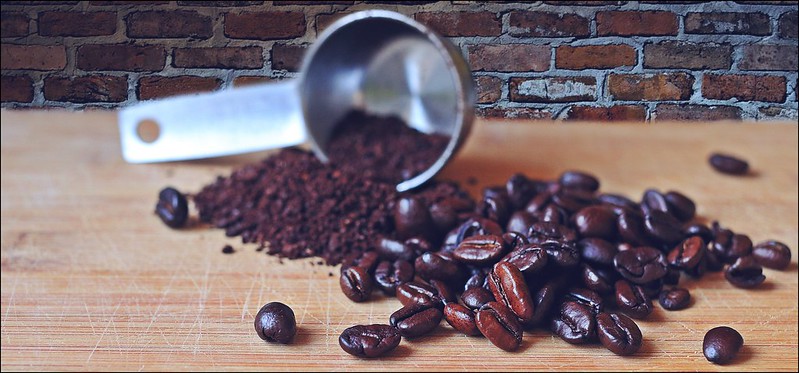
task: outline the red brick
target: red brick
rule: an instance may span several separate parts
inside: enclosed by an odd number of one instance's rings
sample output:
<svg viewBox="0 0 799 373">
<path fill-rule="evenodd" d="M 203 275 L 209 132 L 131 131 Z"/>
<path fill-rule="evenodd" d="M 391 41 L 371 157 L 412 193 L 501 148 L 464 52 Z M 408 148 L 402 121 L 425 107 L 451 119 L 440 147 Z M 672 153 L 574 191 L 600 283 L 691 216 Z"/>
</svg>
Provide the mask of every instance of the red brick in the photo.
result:
<svg viewBox="0 0 799 373">
<path fill-rule="evenodd" d="M 3 1 L 3 5 L 76 5 L 79 1 Z"/>
<path fill-rule="evenodd" d="M 796 120 L 797 116 L 797 110 L 784 107 L 785 106 L 770 106 L 768 107 L 762 107 L 758 109 L 759 114 L 757 118 L 759 120 L 781 120 L 792 119 Z"/>
<path fill-rule="evenodd" d="M 232 47 L 210 48 L 179 48 L 174 50 L 172 63 L 174 67 L 189 68 L 208 68 L 231 69 L 258 69 L 264 66 L 263 50 L 261 46 L 250 46 L 248 47 Z"/>
<path fill-rule="evenodd" d="M 684 73 L 667 73 L 663 74 L 611 74 L 608 78 L 607 82 L 608 86 L 608 91 L 614 100 L 627 101 L 653 101 L 676 100 L 688 100 L 692 93 L 692 87 L 694 79 L 691 75 Z"/>
<path fill-rule="evenodd" d="M 799 28 L 798 24 L 799 12 L 794 11 L 783 14 L 779 19 L 778 34 L 780 38 L 789 39 L 799 39 Z"/>
<path fill-rule="evenodd" d="M 760 35 L 764 36 L 771 34 L 771 28 L 769 16 L 762 13 L 746 13 L 724 12 L 702 13 L 690 12 L 685 16 L 684 25 L 685 33 L 706 34 L 741 34 Z"/>
<path fill-rule="evenodd" d="M 511 44 L 482 44 L 480 45 L 473 45 L 468 47 L 468 56 L 472 70 L 477 71 L 506 71 L 513 72 L 536 71 L 545 71 L 549 69 L 550 65 L 550 47 L 543 45 Z"/>
<path fill-rule="evenodd" d="M 184 6 L 205 7 L 237 7 L 244 6 L 259 5 L 263 4 L 263 1 L 177 1 L 178 5 Z"/>
<path fill-rule="evenodd" d="M 763 45 L 757 44 L 755 45 L 746 45 L 742 47 L 742 57 L 738 65 L 741 70 L 767 70 L 790 71 L 797 71 L 797 64 L 799 64 L 799 58 L 797 54 L 797 48 L 796 44 L 790 45 Z"/>
<path fill-rule="evenodd" d="M 476 115 L 479 117 L 490 119 L 495 119 L 499 118 L 508 119 L 545 120 L 550 120 L 552 117 L 552 113 L 546 109 L 521 107 L 489 107 L 485 108 L 477 108 Z"/>
<path fill-rule="evenodd" d="M 599 36 L 615 35 L 624 36 L 658 36 L 677 35 L 678 27 L 678 22 L 677 15 L 671 12 L 663 11 L 601 11 L 596 14 L 597 32 Z"/>
<path fill-rule="evenodd" d="M 572 46 L 564 45 L 556 48 L 556 67 L 560 69 L 573 69 L 577 70 L 588 69 L 601 69 L 618 67 L 623 66 L 634 66 L 636 63 L 637 54 L 634 48 L 628 45 L 612 45 Z"/>
<path fill-rule="evenodd" d="M 213 91 L 217 89 L 221 86 L 221 80 L 217 78 L 193 76 L 176 76 L 172 77 L 156 76 L 147 76 L 139 79 L 137 90 L 139 100 L 146 100 L 171 96 L 194 93 Z"/>
<path fill-rule="evenodd" d="M 3 75 L 0 81 L 2 88 L 0 91 L 0 102 L 31 102 L 33 99 L 33 80 L 28 76 L 7 76 Z"/>
<path fill-rule="evenodd" d="M 50 12 L 40 12 L 38 16 L 38 33 L 43 36 L 73 36 L 77 37 L 86 36 L 92 36 L 111 35 L 116 32 L 117 16 L 117 12 L 73 12 L 54 11 Z"/>
<path fill-rule="evenodd" d="M 14 70 L 18 69 L 25 70 L 62 70 L 66 65 L 66 51 L 64 45 L 28 45 L 0 44 L 0 69 L 5 70 Z"/>
<path fill-rule="evenodd" d="M 442 35 L 450 37 L 467 36 L 500 36 L 502 32 L 501 18 L 495 13 L 491 12 L 421 12 L 415 14 L 414 18 L 418 21 L 432 28 Z"/>
<path fill-rule="evenodd" d="M 202 15 L 195 11 L 179 10 L 173 11 L 142 11 L 130 13 L 126 18 L 127 30 L 128 37 L 137 38 L 192 38 L 205 39 L 210 38 L 213 34 L 213 23 L 210 17 Z"/>
<path fill-rule="evenodd" d="M 276 44 L 272 48 L 271 53 L 271 62 L 273 70 L 286 70 L 292 72 L 299 71 L 307 46 L 296 45 Z"/>
<path fill-rule="evenodd" d="M 704 98 L 723 100 L 736 99 L 740 101 L 784 102 L 787 94 L 786 78 L 782 76 L 729 75 L 725 75 L 705 74 L 702 84 L 702 94 Z"/>
<path fill-rule="evenodd" d="M 737 120 L 741 119 L 741 109 L 733 106 L 711 106 L 684 104 L 658 104 L 653 115 L 653 121 L 706 121 L 729 120 Z"/>
<path fill-rule="evenodd" d="M 617 105 L 608 107 L 580 106 L 573 106 L 568 108 L 565 119 L 577 121 L 629 121 L 642 122 L 646 120 L 646 107 L 637 105 Z"/>
<path fill-rule="evenodd" d="M 0 16 L 0 37 L 4 38 L 9 37 L 23 37 L 30 34 L 30 19 L 25 13 L 9 12 L 2 12 Z"/>
<path fill-rule="evenodd" d="M 89 44 L 78 47 L 77 52 L 77 68 L 90 71 L 109 71 L 113 70 L 128 71 L 159 71 L 163 69 L 165 64 L 166 53 L 163 47 L 152 45 L 141 46 L 126 44 L 112 44 L 108 45 L 98 44 Z"/>
<path fill-rule="evenodd" d="M 475 80 L 477 96 L 477 103 L 485 104 L 488 103 L 493 103 L 500 99 L 502 86 L 504 82 L 501 78 L 490 76 L 477 76 Z"/>
<path fill-rule="evenodd" d="M 88 5 L 95 6 L 129 6 L 133 5 L 137 6 L 146 5 L 165 5 L 169 4 L 169 1 L 140 1 L 90 1 Z"/>
<path fill-rule="evenodd" d="M 514 77 L 510 79 L 509 95 L 510 101 L 523 102 L 563 102 L 586 101 L 595 101 L 597 94 L 597 85 L 595 77 L 536 77 L 530 78 L 524 77 Z"/>
<path fill-rule="evenodd" d="M 275 78 L 267 76 L 238 76 L 233 79 L 233 85 L 237 87 L 251 85 L 267 83 L 277 81 L 282 79 L 280 78 Z"/>
<path fill-rule="evenodd" d="M 509 16 L 510 35 L 524 37 L 586 37 L 590 35 L 590 20 L 581 16 L 574 14 L 564 14 L 529 11 L 512 11 Z"/>
<path fill-rule="evenodd" d="M 77 103 L 102 102 L 121 102 L 127 100 L 127 78 L 123 76 L 94 75 L 96 76 L 62 77 L 48 77 L 44 79 L 43 93 L 46 100 Z"/>
<path fill-rule="evenodd" d="M 717 69 L 730 69 L 732 62 L 732 47 L 728 44 L 704 43 L 696 43 L 680 41 L 664 41 L 656 43 L 648 43 L 644 45 L 644 57 L 643 66 L 646 68 L 677 68 L 698 70 Z"/>
<path fill-rule="evenodd" d="M 241 39 L 271 40 L 282 39 L 289 39 L 303 36 L 306 31 L 306 25 L 305 14 L 301 12 L 287 11 L 289 12 L 247 12 L 239 14 L 233 13 L 229 13 L 225 15 L 225 19 L 224 32 L 227 37 Z"/>
<path fill-rule="evenodd" d="M 351 13 L 349 12 L 336 12 L 338 13 L 326 14 L 317 14 L 316 19 L 315 29 L 318 34 L 328 27 L 334 22 L 339 19 Z"/>
</svg>

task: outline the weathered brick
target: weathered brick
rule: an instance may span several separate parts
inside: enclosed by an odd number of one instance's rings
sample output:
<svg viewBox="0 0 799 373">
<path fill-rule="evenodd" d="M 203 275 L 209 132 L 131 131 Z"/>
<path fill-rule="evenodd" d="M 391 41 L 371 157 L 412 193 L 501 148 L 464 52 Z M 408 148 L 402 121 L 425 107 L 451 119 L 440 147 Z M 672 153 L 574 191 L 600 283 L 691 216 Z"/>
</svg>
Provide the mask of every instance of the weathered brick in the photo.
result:
<svg viewBox="0 0 799 373">
<path fill-rule="evenodd" d="M 566 120 L 584 121 L 629 121 L 642 122 L 646 120 L 646 107 L 638 105 L 614 105 L 616 106 L 605 107 L 583 106 L 573 106 L 568 108 L 565 117 Z"/>
<path fill-rule="evenodd" d="M 76 5 L 79 1 L 3 1 L 3 5 Z"/>
<path fill-rule="evenodd" d="M 732 47 L 728 44 L 704 43 L 696 43 L 680 41 L 664 41 L 656 43 L 648 43 L 644 45 L 644 57 L 643 66 L 646 68 L 677 68 L 698 70 L 717 69 L 730 69 L 732 62 Z"/>
<path fill-rule="evenodd" d="M 210 38 L 213 34 L 213 23 L 210 17 L 202 15 L 195 11 L 181 10 L 176 10 L 172 11 L 140 11 L 131 13 L 126 17 L 127 31 L 128 37 L 137 38 L 190 38 L 205 39 Z"/>
<path fill-rule="evenodd" d="M 799 62 L 796 45 L 765 45 L 757 44 L 755 45 L 746 45 L 742 47 L 742 57 L 738 65 L 741 70 L 769 70 L 792 71 L 797 71 L 797 65 Z"/>
<path fill-rule="evenodd" d="M 678 27 L 678 22 L 677 15 L 671 12 L 665 11 L 601 11 L 596 13 L 597 31 L 598 36 L 616 35 L 623 36 L 658 36 L 677 35 Z"/>
<path fill-rule="evenodd" d="M 741 119 L 742 109 L 732 106 L 712 106 L 685 104 L 657 104 L 653 117 L 653 121 L 706 121 L 729 120 L 737 120 Z"/>
<path fill-rule="evenodd" d="M 729 75 L 705 74 L 702 83 L 702 94 L 704 98 L 722 100 L 735 99 L 743 101 L 784 102 L 787 94 L 786 78 L 782 76 Z"/>
<path fill-rule="evenodd" d="M 259 5 L 263 4 L 263 1 L 177 1 L 178 5 L 184 6 L 205 7 L 237 7 L 244 6 Z M 279 3 L 277 0 L 275 3 Z"/>
<path fill-rule="evenodd" d="M 0 102 L 31 102 L 33 99 L 33 80 L 28 76 L 4 76 L 0 80 L 0 84 L 2 88 L 0 91 Z"/>
<path fill-rule="evenodd" d="M 769 35 L 771 32 L 771 27 L 768 15 L 761 13 L 716 12 L 710 13 L 704 13 L 690 12 L 685 16 L 684 25 L 685 33 L 708 34 L 734 34 Z"/>
<path fill-rule="evenodd" d="M 259 84 L 267 83 L 279 80 L 282 80 L 279 78 L 275 78 L 267 76 L 258 76 L 251 75 L 247 76 L 238 76 L 233 79 L 233 85 L 238 87 L 243 86 Z"/>
<path fill-rule="evenodd" d="M 475 80 L 476 84 L 477 99 L 477 103 L 485 104 L 488 103 L 493 103 L 500 99 L 502 86 L 504 82 L 503 79 L 492 76 L 477 76 Z"/>
<path fill-rule="evenodd" d="M 416 20 L 432 28 L 442 35 L 450 37 L 467 36 L 500 36 L 502 31 L 501 18 L 494 12 L 483 12 L 421 12 L 414 15 Z"/>
<path fill-rule="evenodd" d="M 194 76 L 175 76 L 171 77 L 157 76 L 147 76 L 139 79 L 137 90 L 139 100 L 146 100 L 178 95 L 212 91 L 218 89 L 221 85 L 221 80 L 217 78 Z"/>
<path fill-rule="evenodd" d="M 96 76 L 58 77 L 51 76 L 44 79 L 43 93 L 46 100 L 77 103 L 102 102 L 121 102 L 127 99 L 127 78 L 123 76 L 94 75 Z"/>
<path fill-rule="evenodd" d="M 354 1 L 284 1 L 274 1 L 273 4 L 276 5 L 329 5 L 333 4 L 344 5 L 350 5 L 354 4 Z M 401 3 L 403 2 L 397 1 L 396 3 Z M 424 3 L 422 0 L 418 3 Z M 371 2 L 374 3 L 374 1 Z"/>
<path fill-rule="evenodd" d="M 338 12 L 330 14 L 318 14 L 315 19 L 315 29 L 318 34 L 328 27 L 334 22 L 339 19 L 351 13 L 349 12 Z"/>
<path fill-rule="evenodd" d="M 276 44 L 272 47 L 271 54 L 272 70 L 286 70 L 292 72 L 296 72 L 300 69 L 307 46 L 280 44 Z"/>
<path fill-rule="evenodd" d="M 512 11 L 509 16 L 509 23 L 510 27 L 509 34 L 513 36 L 524 37 L 586 37 L 590 35 L 590 20 L 584 17 L 574 14 L 564 14 L 530 11 Z"/>
<path fill-rule="evenodd" d="M 250 46 L 248 47 L 232 47 L 210 48 L 178 48 L 174 50 L 172 63 L 174 67 L 191 68 L 209 68 L 232 69 L 258 69 L 263 67 L 264 63 L 262 46 Z"/>
<path fill-rule="evenodd" d="M 508 119 L 543 120 L 549 120 L 552 118 L 552 114 L 548 109 L 521 107 L 489 107 L 485 108 L 477 108 L 476 115 L 479 117 L 490 119 L 495 119 L 499 118 Z"/>
<path fill-rule="evenodd" d="M 227 13 L 225 16 L 224 32 L 227 37 L 241 39 L 271 40 L 296 38 L 304 35 L 306 31 L 306 22 L 304 12 L 286 11 L 288 12 L 247 12 L 239 14 L 233 13 Z"/>
<path fill-rule="evenodd" d="M 783 106 L 769 106 L 759 108 L 757 118 L 759 120 L 781 120 L 792 119 L 795 121 L 799 117 L 799 113 L 797 109 L 787 108 Z"/>
<path fill-rule="evenodd" d="M 521 77 L 515 77 L 511 78 L 510 83 L 509 95 L 511 101 L 524 102 L 564 102 L 587 101 L 596 101 L 597 87 L 596 78 L 585 76 L 583 77 L 537 77 L 533 78 Z"/>
<path fill-rule="evenodd" d="M 126 44 L 112 44 L 108 45 L 98 44 L 89 44 L 78 47 L 77 52 L 77 68 L 89 71 L 109 71 L 113 70 L 130 71 L 159 71 L 163 69 L 165 64 L 166 53 L 163 47 L 154 45 L 141 46 Z"/>
<path fill-rule="evenodd" d="M 564 45 L 556 48 L 556 67 L 560 69 L 573 69 L 577 70 L 588 69 L 601 69 L 618 67 L 623 66 L 634 66 L 636 63 L 636 52 L 634 48 L 628 45 L 608 45 L 572 46 Z"/>
<path fill-rule="evenodd" d="M 30 19 L 25 13 L 9 12 L 2 12 L 0 15 L 0 37 L 4 38 L 9 37 L 23 37 L 29 35 L 30 31 Z"/>
<path fill-rule="evenodd" d="M 689 99 L 692 93 L 692 87 L 694 79 L 691 75 L 684 73 L 664 73 L 662 74 L 611 74 L 608 78 L 607 82 L 608 86 L 608 91 L 614 100 L 629 101 L 652 101 L 675 100 L 685 100 Z"/>
<path fill-rule="evenodd" d="M 48 12 L 40 12 L 38 16 L 38 33 L 43 36 L 73 36 L 77 37 L 86 36 L 92 36 L 111 35 L 116 32 L 117 16 L 116 12 L 77 12 L 52 11 Z"/>
<path fill-rule="evenodd" d="M 136 5 L 134 6 L 149 5 L 165 5 L 169 4 L 169 1 L 137 1 L 139 0 L 131 1 L 118 1 L 90 1 L 88 5 L 95 6 L 129 6 Z"/>
<path fill-rule="evenodd" d="M 615 5 L 620 6 L 628 2 L 624 1 L 580 1 L 564 0 L 559 1 L 545 1 L 544 3 L 552 5 L 567 5 L 590 6 L 596 6 Z"/>
<path fill-rule="evenodd" d="M 0 44 L 0 69 L 5 70 L 13 70 L 17 69 L 26 70 L 62 70 L 66 65 L 66 51 L 64 45 L 30 45 Z"/>
<path fill-rule="evenodd" d="M 798 24 L 799 12 L 794 11 L 783 14 L 779 19 L 778 34 L 781 38 L 788 39 L 799 39 L 799 28 Z"/>
<path fill-rule="evenodd" d="M 472 70 L 479 71 L 545 71 L 549 69 L 550 65 L 550 47 L 545 45 L 509 44 L 482 44 L 478 45 L 473 45 L 468 47 L 468 56 Z"/>
</svg>

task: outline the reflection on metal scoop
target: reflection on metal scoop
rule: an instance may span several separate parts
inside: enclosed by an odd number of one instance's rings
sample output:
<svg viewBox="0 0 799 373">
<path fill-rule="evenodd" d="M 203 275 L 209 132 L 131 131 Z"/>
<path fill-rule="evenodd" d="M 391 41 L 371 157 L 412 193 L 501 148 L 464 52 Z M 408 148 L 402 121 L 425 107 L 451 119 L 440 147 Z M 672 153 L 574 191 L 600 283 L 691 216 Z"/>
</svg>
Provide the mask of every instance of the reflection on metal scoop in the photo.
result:
<svg viewBox="0 0 799 373">
<path fill-rule="evenodd" d="M 119 111 L 119 121 L 123 155 L 128 162 L 139 163 L 182 160 L 220 156 L 291 146 L 309 142 L 317 157 L 326 162 L 325 148 L 334 126 L 351 110 L 360 110 L 372 114 L 397 116 L 420 132 L 447 135 L 451 139 L 442 154 L 428 169 L 396 186 L 400 192 L 417 187 L 433 177 L 446 163 L 463 143 L 468 135 L 473 121 L 475 96 L 470 70 L 459 49 L 423 25 L 398 13 L 380 10 L 370 10 L 351 14 L 340 19 L 327 28 L 306 53 L 300 77 L 295 80 L 234 89 L 200 95 L 182 96 L 139 104 Z M 158 136 L 155 140 L 141 138 L 142 123 L 157 124 Z"/>
</svg>

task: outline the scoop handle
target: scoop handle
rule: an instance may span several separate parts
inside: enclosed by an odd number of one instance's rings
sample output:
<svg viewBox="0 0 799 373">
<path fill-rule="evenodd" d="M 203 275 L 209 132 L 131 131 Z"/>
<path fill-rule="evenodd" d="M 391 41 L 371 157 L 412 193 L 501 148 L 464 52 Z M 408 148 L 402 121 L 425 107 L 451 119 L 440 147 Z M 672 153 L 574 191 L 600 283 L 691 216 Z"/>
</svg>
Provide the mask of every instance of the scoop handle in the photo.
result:
<svg viewBox="0 0 799 373">
<path fill-rule="evenodd" d="M 289 80 L 196 95 L 188 95 L 140 103 L 123 109 L 118 114 L 122 153 L 125 160 L 131 163 L 141 163 L 173 161 L 213 157 L 286 147 L 304 143 L 307 137 L 303 120 L 297 81 Z M 140 135 L 142 126 L 153 124 L 157 125 L 158 134 L 155 140 L 149 142 Z"/>
</svg>

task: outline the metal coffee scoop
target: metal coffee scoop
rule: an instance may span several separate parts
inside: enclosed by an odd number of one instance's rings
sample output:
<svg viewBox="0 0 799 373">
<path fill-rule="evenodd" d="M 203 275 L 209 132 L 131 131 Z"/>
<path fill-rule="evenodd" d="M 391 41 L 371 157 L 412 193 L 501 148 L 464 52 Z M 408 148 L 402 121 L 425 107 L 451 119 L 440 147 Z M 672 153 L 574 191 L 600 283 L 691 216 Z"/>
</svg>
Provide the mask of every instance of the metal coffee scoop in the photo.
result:
<svg viewBox="0 0 799 373">
<path fill-rule="evenodd" d="M 160 162 L 212 157 L 292 146 L 309 142 L 318 159 L 327 162 L 325 150 L 335 124 L 353 109 L 373 114 L 398 116 L 418 131 L 449 136 L 450 140 L 444 151 L 430 167 L 412 178 L 397 185 L 397 191 L 411 190 L 432 178 L 456 152 L 468 136 L 473 121 L 475 96 L 470 70 L 459 49 L 424 25 L 398 13 L 380 10 L 368 10 L 347 15 L 329 26 L 307 52 L 298 79 L 198 95 L 182 96 L 142 103 L 120 110 L 119 117 L 122 150 L 125 160 L 132 163 Z M 144 138 L 141 133 L 145 126 L 156 126 L 157 136 L 154 140 Z"/>
</svg>

